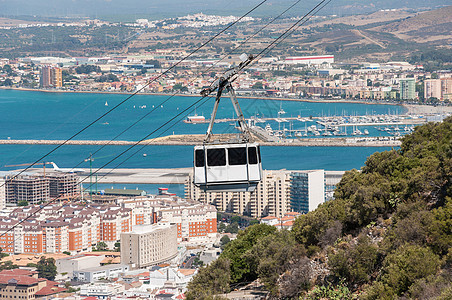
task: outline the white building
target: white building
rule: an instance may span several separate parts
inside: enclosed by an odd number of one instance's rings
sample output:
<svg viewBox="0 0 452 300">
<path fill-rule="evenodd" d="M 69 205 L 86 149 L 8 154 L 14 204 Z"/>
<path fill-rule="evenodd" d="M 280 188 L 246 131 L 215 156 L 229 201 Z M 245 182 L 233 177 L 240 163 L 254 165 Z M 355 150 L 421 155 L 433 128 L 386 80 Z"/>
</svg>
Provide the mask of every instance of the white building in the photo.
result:
<svg viewBox="0 0 452 300">
<path fill-rule="evenodd" d="M 299 64 L 308 65 L 321 65 L 323 64 L 330 65 L 334 63 L 334 55 L 323 55 L 319 56 L 308 56 L 290 57 L 286 57 L 284 63 L 287 64 L 295 65 Z"/>
<path fill-rule="evenodd" d="M 129 270 L 129 266 L 125 265 L 115 264 L 109 264 L 111 265 L 106 265 L 98 267 L 89 268 L 78 270 L 73 270 L 73 279 L 76 281 L 87 282 L 92 283 L 99 280 L 104 279 L 109 279 L 118 277 L 123 273 Z"/>
<path fill-rule="evenodd" d="M 157 223 L 159 224 L 145 225 L 138 225 L 133 227 L 131 232 L 121 234 L 121 263 L 129 265 L 133 268 L 139 268 L 156 265 L 170 261 L 177 256 L 178 252 L 177 247 L 177 228 L 175 224 L 165 223 Z"/>
<path fill-rule="evenodd" d="M 96 297 L 99 299 L 110 299 L 110 297 L 115 296 L 124 291 L 124 286 L 120 284 L 114 283 L 100 283 L 96 284 L 90 284 L 81 286 L 80 291 L 80 296 Z"/>
<path fill-rule="evenodd" d="M 316 209 L 321 203 L 325 202 L 325 181 L 324 170 L 314 170 L 310 171 L 294 171 L 291 175 L 291 207 L 294 212 L 307 213 Z"/>
</svg>

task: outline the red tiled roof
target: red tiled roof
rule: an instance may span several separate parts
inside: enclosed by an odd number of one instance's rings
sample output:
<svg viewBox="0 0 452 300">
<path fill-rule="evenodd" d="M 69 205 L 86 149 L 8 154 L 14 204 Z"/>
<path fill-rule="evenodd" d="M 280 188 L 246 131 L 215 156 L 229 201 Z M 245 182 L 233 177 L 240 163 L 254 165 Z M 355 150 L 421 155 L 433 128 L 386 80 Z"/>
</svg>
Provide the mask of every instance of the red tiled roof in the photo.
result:
<svg viewBox="0 0 452 300">
<path fill-rule="evenodd" d="M 7 283 L 11 280 L 17 280 L 17 284 L 22 285 L 33 285 L 39 283 L 37 282 L 45 281 L 45 279 L 41 278 L 37 279 L 29 276 L 23 275 L 0 275 L 0 284 L 9 284 Z"/>
<path fill-rule="evenodd" d="M 283 222 L 282 226 L 293 226 L 294 222 L 292 221 L 288 221 L 284 223 Z"/>
<path fill-rule="evenodd" d="M 67 290 L 66 288 L 62 288 L 57 286 L 47 286 L 36 292 L 35 296 L 43 296 L 52 295 L 58 293 L 63 292 Z"/>
<path fill-rule="evenodd" d="M 4 270 L 0 271 L 0 275 L 16 275 L 31 276 L 38 273 L 37 271 L 33 271 L 22 269 L 13 269 L 9 270 Z"/>
<path fill-rule="evenodd" d="M 276 219 L 276 217 L 272 216 L 268 216 L 261 219 L 264 220 L 269 220 Z"/>
</svg>

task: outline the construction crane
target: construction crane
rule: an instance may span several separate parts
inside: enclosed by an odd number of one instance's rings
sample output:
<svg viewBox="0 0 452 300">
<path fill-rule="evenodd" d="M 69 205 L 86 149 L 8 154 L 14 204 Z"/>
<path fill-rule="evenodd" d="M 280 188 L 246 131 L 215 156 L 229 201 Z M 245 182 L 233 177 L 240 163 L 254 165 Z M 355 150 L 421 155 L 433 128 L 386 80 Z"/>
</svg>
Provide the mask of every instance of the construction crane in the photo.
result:
<svg viewBox="0 0 452 300">
<path fill-rule="evenodd" d="M 41 165 L 43 166 L 43 171 L 44 177 L 46 174 L 46 164 L 52 164 L 52 162 L 37 162 L 39 163 L 34 163 L 33 165 Z M 23 163 L 25 164 L 20 164 L 6 165 L 3 167 L 10 167 L 25 166 L 29 166 L 33 163 Z"/>
</svg>

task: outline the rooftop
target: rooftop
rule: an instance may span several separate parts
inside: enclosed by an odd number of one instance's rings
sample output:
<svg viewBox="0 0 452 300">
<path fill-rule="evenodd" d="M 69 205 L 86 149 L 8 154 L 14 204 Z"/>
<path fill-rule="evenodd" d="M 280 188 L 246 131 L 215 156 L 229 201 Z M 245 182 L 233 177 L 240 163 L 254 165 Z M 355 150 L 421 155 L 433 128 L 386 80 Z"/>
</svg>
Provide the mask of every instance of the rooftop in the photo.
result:
<svg viewBox="0 0 452 300">
<path fill-rule="evenodd" d="M 156 223 L 158 224 L 144 225 L 139 225 L 133 226 L 132 231 L 129 233 L 134 234 L 139 234 L 150 233 L 155 231 L 164 229 L 168 228 L 172 226 L 170 223 Z"/>
<path fill-rule="evenodd" d="M 79 272 L 91 272 L 102 271 L 114 269 L 118 268 L 122 268 L 127 267 L 127 265 L 117 264 L 111 264 L 107 265 L 104 265 L 104 266 L 88 268 L 79 270 Z"/>
</svg>

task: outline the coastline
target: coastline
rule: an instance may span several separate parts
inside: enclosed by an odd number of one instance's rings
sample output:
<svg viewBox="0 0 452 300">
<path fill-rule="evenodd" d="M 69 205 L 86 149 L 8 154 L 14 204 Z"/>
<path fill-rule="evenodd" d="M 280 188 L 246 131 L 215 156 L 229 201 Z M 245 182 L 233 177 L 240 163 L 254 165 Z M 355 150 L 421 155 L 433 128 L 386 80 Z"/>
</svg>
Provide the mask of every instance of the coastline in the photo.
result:
<svg viewBox="0 0 452 300">
<path fill-rule="evenodd" d="M 237 98 L 244 99 L 274 100 L 279 101 L 292 101 L 299 102 L 322 103 L 352 103 L 372 105 L 376 104 L 383 105 L 390 105 L 395 106 L 399 105 L 406 106 L 403 104 L 394 103 L 378 102 L 371 102 L 360 100 L 350 100 L 344 99 L 338 100 L 316 99 L 307 99 L 279 97 L 269 97 L 247 96 L 241 96 L 237 95 Z M 4 87 L 0 87 L 0 89 L 6 90 L 29 91 L 37 92 L 54 93 L 75 93 L 98 94 L 107 94 L 130 95 L 134 94 L 129 92 L 105 91 L 76 91 L 58 90 L 40 89 L 24 88 Z M 192 97 L 200 97 L 200 95 L 195 94 L 191 94 L 175 93 L 177 94 L 163 93 L 140 92 L 135 95 L 144 95 L 167 96 Z M 230 96 L 223 96 L 223 98 L 227 98 Z"/>
<path fill-rule="evenodd" d="M 436 106 L 421 104 L 414 104 L 379 102 L 372 102 L 360 100 L 350 100 L 344 99 L 338 100 L 316 99 L 285 98 L 281 97 L 269 97 L 247 96 L 236 96 L 240 99 L 255 99 L 262 100 L 285 101 L 305 102 L 312 103 L 352 103 L 370 105 L 374 105 L 376 104 L 381 105 L 402 106 L 407 109 L 407 114 L 434 114 L 447 113 L 452 114 L 452 106 Z M 129 92 L 91 91 L 76 91 L 58 90 L 40 89 L 24 88 L 4 87 L 0 87 L 1 90 L 31 91 L 34 92 L 57 93 L 73 93 L 100 94 L 105 95 L 109 94 L 128 95 L 130 96 L 134 94 Z M 173 96 L 184 97 L 200 97 L 200 95 L 192 94 L 186 94 L 178 93 L 174 94 L 164 93 L 160 93 L 140 92 L 135 95 Z M 228 98 L 230 96 L 223 96 L 224 98 Z"/>
</svg>

